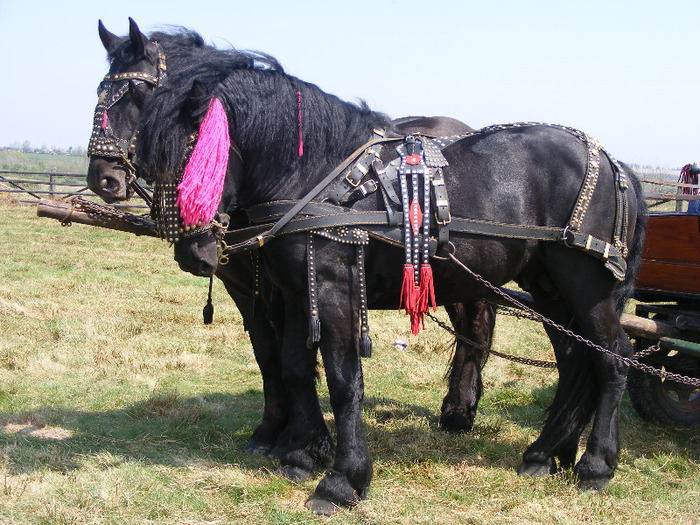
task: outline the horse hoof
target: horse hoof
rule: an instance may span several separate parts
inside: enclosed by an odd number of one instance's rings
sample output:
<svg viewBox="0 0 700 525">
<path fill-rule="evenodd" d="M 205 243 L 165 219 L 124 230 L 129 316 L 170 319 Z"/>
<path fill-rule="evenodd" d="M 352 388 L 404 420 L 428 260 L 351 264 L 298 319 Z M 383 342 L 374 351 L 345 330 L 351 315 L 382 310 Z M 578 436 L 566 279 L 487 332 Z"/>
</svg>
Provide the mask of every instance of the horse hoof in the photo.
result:
<svg viewBox="0 0 700 525">
<path fill-rule="evenodd" d="M 556 473 L 556 469 L 552 461 L 550 464 L 534 463 L 524 463 L 518 471 L 518 475 L 527 477 L 538 478 L 543 478 L 547 477 Z"/>
<path fill-rule="evenodd" d="M 337 512 L 342 508 L 337 505 L 327 500 L 320 498 L 316 496 L 311 496 L 307 501 L 305 505 L 307 509 L 312 510 L 316 515 L 325 516 L 331 516 Z"/>
<path fill-rule="evenodd" d="M 464 415 L 456 412 L 452 412 L 448 413 L 443 413 L 440 418 L 439 427 L 440 430 L 450 433 L 466 433 L 470 432 L 473 426 L 473 421 Z"/>
<path fill-rule="evenodd" d="M 273 446 L 262 443 L 254 441 L 251 441 L 244 447 L 243 452 L 248 455 L 264 455 L 268 454 L 272 447 Z"/>
<path fill-rule="evenodd" d="M 609 478 L 605 477 L 597 477 L 593 478 L 579 478 L 577 482 L 577 487 L 579 491 L 584 492 L 592 492 L 603 493 L 606 489 L 609 483 Z"/>
<path fill-rule="evenodd" d="M 279 468 L 276 472 L 290 481 L 298 483 L 306 481 L 312 478 L 313 476 L 312 472 L 302 468 L 295 466 L 291 466 L 287 465 Z"/>
</svg>

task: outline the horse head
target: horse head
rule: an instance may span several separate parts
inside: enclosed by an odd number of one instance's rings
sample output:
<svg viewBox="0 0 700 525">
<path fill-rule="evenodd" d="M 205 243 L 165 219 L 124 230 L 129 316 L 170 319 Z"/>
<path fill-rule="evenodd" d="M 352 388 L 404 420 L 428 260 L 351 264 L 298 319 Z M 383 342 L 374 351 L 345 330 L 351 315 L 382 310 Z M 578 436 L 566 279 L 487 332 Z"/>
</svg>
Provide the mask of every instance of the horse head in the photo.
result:
<svg viewBox="0 0 700 525">
<path fill-rule="evenodd" d="M 93 130 L 88 149 L 90 160 L 87 177 L 88 187 L 108 203 L 130 199 L 138 185 L 134 182 L 137 176 L 156 186 L 156 201 L 152 213 L 160 222 L 165 238 L 174 245 L 174 256 L 182 270 L 201 276 L 212 276 L 218 264 L 217 242 L 208 225 L 194 225 L 170 224 L 171 231 L 167 231 L 163 213 L 167 210 L 179 223 L 179 214 L 172 203 L 166 204 L 163 198 L 163 184 L 157 184 L 167 179 L 168 175 L 157 176 L 138 167 L 134 156 L 136 139 L 144 105 L 158 87 L 162 87 L 166 76 L 165 54 L 157 40 L 158 36 L 166 40 L 178 38 L 190 46 L 190 51 L 201 48 L 201 39 L 195 33 L 184 33 L 178 36 L 158 34 L 151 40 L 141 32 L 136 23 L 130 18 L 129 36 L 119 37 L 107 30 L 100 20 L 98 27 L 100 39 L 108 54 L 110 69 L 98 88 L 98 102 L 95 110 Z M 196 83 L 185 98 L 183 115 L 190 115 L 186 122 L 188 137 L 192 137 L 203 117 L 194 113 L 206 100 L 203 84 Z M 231 164 L 234 171 L 240 166 L 240 160 L 236 159 Z M 169 90 L 164 96 L 170 96 L 174 90 Z M 169 189 L 176 195 L 176 186 Z M 225 198 L 220 201 L 226 203 L 231 200 Z"/>
<path fill-rule="evenodd" d="M 228 225 L 229 213 L 234 213 L 236 202 L 236 181 L 240 180 L 243 167 L 241 154 L 235 143 L 230 140 L 227 116 L 219 100 L 212 96 L 208 87 L 196 79 L 187 93 L 182 97 L 182 90 L 164 87 L 149 97 L 145 105 L 140 123 L 142 132 L 136 151 L 139 160 L 139 175 L 152 184 L 154 189 L 152 215 L 158 223 L 165 239 L 173 244 L 175 259 L 182 270 L 200 276 L 213 276 L 219 264 L 223 234 Z"/>
<path fill-rule="evenodd" d="M 88 147 L 89 163 L 87 179 L 88 187 L 108 203 L 126 200 L 134 193 L 130 183 L 135 179 L 135 170 L 132 164 L 130 151 L 143 100 L 165 79 L 165 58 L 157 43 L 149 40 L 139 29 L 135 22 L 130 18 L 129 36 L 118 37 L 107 30 L 100 20 L 98 27 L 99 36 L 108 54 L 110 69 L 98 88 L 98 102 L 95 110 L 92 134 Z"/>
</svg>

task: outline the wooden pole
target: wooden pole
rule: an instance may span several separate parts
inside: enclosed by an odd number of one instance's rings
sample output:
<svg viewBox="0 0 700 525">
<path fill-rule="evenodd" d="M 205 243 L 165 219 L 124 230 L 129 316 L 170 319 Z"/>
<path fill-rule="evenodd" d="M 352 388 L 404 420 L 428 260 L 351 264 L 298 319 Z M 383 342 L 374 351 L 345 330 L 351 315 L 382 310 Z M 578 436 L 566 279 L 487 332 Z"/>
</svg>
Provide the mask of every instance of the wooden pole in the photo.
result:
<svg viewBox="0 0 700 525">
<path fill-rule="evenodd" d="M 50 218 L 58 220 L 67 225 L 71 223 L 78 223 L 126 232 L 138 235 L 142 235 L 156 237 L 160 237 L 155 221 L 143 217 L 131 216 L 136 220 L 121 219 L 117 216 L 111 216 L 87 213 L 76 209 L 70 202 L 57 201 L 45 199 L 41 199 L 38 204 L 37 211 L 37 216 Z"/>
</svg>

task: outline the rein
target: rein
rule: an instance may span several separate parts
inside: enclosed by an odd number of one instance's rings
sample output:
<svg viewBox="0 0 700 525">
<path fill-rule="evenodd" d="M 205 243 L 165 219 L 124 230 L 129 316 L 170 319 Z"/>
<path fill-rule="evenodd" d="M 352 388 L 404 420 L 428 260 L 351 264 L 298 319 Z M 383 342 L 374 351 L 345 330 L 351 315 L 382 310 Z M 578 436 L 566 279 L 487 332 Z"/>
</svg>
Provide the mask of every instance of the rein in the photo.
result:
<svg viewBox="0 0 700 525">
<path fill-rule="evenodd" d="M 374 145 L 388 142 L 397 141 L 395 137 L 390 138 L 384 137 L 380 131 L 375 130 L 375 134 L 380 136 L 370 140 L 361 146 L 332 171 L 308 193 L 288 210 L 268 231 L 248 240 L 245 244 L 250 243 L 251 247 L 257 244 L 260 248 L 268 240 L 283 229 L 311 200 L 327 187 L 364 152 Z"/>
</svg>

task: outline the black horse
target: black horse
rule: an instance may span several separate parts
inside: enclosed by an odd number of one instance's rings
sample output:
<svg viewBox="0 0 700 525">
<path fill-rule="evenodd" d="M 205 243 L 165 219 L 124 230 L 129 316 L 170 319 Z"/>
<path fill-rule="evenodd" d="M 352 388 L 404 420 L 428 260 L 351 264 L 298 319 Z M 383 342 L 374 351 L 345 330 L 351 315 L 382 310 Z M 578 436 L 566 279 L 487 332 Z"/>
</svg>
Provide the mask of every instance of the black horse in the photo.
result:
<svg viewBox="0 0 700 525">
<path fill-rule="evenodd" d="M 295 426 L 289 430 L 287 446 L 327 435 L 311 377 L 316 354 L 305 348 L 310 322 L 320 320 L 320 346 L 338 432 L 334 464 L 318 486 L 308 505 L 322 513 L 338 505 L 350 506 L 367 496 L 372 470 L 361 414 L 363 387 L 360 351 L 364 338 L 363 291 L 374 305 L 396 305 L 410 278 L 411 249 L 371 240 L 360 257 L 358 247 L 326 237 L 320 229 L 310 233 L 285 228 L 297 207 L 306 215 L 325 217 L 318 209 L 333 196 L 339 166 L 353 163 L 379 144 L 377 178 L 383 189 L 334 209 L 337 215 L 375 217 L 387 208 L 388 185 L 381 181 L 385 169 L 403 146 L 399 178 L 410 179 L 408 165 L 424 166 L 425 148 L 436 146 L 424 139 L 375 139 L 378 130 L 392 129 L 386 117 L 365 107 L 347 103 L 268 64 L 234 70 L 223 80 L 199 76 L 155 92 L 142 106 L 136 154 L 142 168 L 159 184 L 173 184 L 180 177 L 189 138 L 197 131 L 204 115 L 219 101 L 227 117 L 228 134 L 233 141 L 231 160 L 242 159 L 242 172 L 228 177 L 222 197 L 250 213 L 291 200 L 300 204 L 255 239 L 266 275 L 283 296 L 284 322 L 281 360 Z M 559 468 L 573 468 L 581 488 L 604 489 L 614 474 L 619 452 L 619 408 L 627 366 L 615 357 L 631 355 L 632 347 L 618 320 L 633 285 L 641 255 L 645 210 L 640 185 L 633 172 L 610 157 L 595 140 L 581 132 L 559 126 L 522 124 L 489 127 L 452 142 L 441 151 L 448 165 L 442 167 L 451 215 L 449 238 L 428 261 L 432 264 L 436 302 L 446 305 L 495 296 L 497 287 L 513 279 L 533 296 L 537 310 L 558 324 L 545 325 L 558 361 L 559 383 L 540 437 L 524 452 L 521 474 L 547 475 Z M 582 458 L 576 462 L 579 437 L 594 413 L 594 422 Z M 419 206 L 404 201 L 403 211 L 410 211 L 402 224 L 411 226 Z M 406 242 L 422 244 L 429 237 L 406 229 Z M 556 326 L 566 326 L 589 341 L 562 335 Z M 430 234 L 441 234 L 439 224 L 429 216 Z M 443 186 L 442 178 L 433 172 L 432 185 Z M 304 150 L 299 149 L 302 130 Z"/>
<path fill-rule="evenodd" d="M 142 106 L 156 87 L 188 81 L 193 77 L 203 77 L 215 84 L 233 70 L 251 68 L 256 63 L 274 69 L 281 69 L 275 60 L 265 54 L 218 50 L 206 45 L 197 33 L 183 29 L 170 33 L 155 33 L 146 38 L 131 19 L 129 37 L 119 38 L 99 24 L 99 35 L 110 59 L 110 70 L 100 89 L 101 100 L 96 113 L 95 127 L 90 146 L 89 187 L 108 202 L 128 199 L 134 189 L 130 182 L 135 176 L 130 144 Z M 228 264 L 220 264 L 214 240 L 209 234 L 187 236 L 175 244 L 175 257 L 182 269 L 197 275 L 217 275 L 240 310 L 253 345 L 255 356 L 262 373 L 265 404 L 262 423 L 256 428 L 246 451 L 269 452 L 276 445 L 290 441 L 281 435 L 289 420 L 289 408 L 280 368 L 279 342 L 283 318 L 281 302 L 266 279 L 256 277 L 256 267 L 249 254 L 231 256 Z M 481 392 L 481 367 L 485 358 L 483 348 L 490 345 L 495 318 L 495 308 L 486 302 L 478 300 L 446 306 L 456 331 L 478 345 L 457 341 L 449 378 L 449 388 L 442 407 L 440 427 L 449 431 L 469 431 L 472 426 Z M 395 131 L 402 133 L 421 133 L 436 136 L 454 135 L 469 132 L 471 128 L 456 120 L 443 117 L 407 117 L 393 122 Z M 324 435 L 322 453 L 290 453 L 287 446 L 278 446 L 273 454 L 289 467 L 286 472 L 297 476 L 315 470 L 330 461 L 328 439 Z M 218 209 L 231 215 L 231 228 L 247 225 L 247 219 L 231 207 L 231 196 L 223 198 Z M 234 156 L 228 166 L 233 180 L 243 171 L 242 158 Z M 260 286 L 254 291 L 256 280 Z"/>
</svg>

